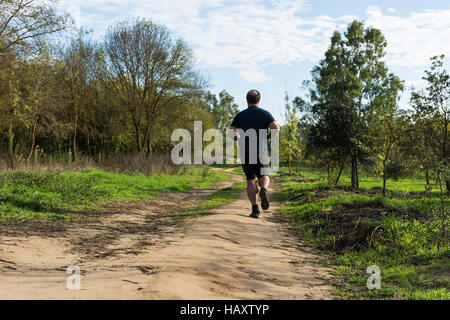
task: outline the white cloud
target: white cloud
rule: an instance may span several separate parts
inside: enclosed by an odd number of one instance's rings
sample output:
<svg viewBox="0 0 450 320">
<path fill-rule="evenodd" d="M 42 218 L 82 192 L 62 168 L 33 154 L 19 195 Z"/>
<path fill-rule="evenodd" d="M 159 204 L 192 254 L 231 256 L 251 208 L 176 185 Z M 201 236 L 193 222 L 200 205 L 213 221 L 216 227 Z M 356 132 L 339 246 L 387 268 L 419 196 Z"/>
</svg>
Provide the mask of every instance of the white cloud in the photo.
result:
<svg viewBox="0 0 450 320">
<path fill-rule="evenodd" d="M 249 82 L 253 82 L 257 83 L 264 82 L 271 80 L 270 76 L 269 76 L 265 73 L 264 72 L 259 70 L 252 69 L 244 70 L 239 70 L 239 74 L 242 79 Z"/>
<path fill-rule="evenodd" d="M 274 1 L 250 0 L 177 0 L 173 1 L 153 0 L 122 1 L 118 0 L 88 0 L 80 2 L 73 0 L 62 0 L 63 7 L 69 7 L 78 4 L 82 7 L 82 23 L 97 30 L 103 30 L 117 18 L 145 17 L 168 26 L 174 33 L 183 38 L 193 47 L 200 63 L 208 67 L 229 67 L 237 69 L 242 79 L 250 81 L 266 81 L 270 78 L 260 70 L 268 65 L 284 64 L 304 60 L 314 61 L 320 58 L 320 54 L 326 49 L 327 39 L 336 28 L 339 20 L 331 17 L 321 16 L 314 20 L 306 20 L 300 17 L 305 0 L 278 0 Z M 250 75 L 249 69 L 259 70 Z M 349 16 L 340 21 L 345 24 Z"/>
<path fill-rule="evenodd" d="M 428 64 L 431 57 L 443 53 L 449 56 L 450 52 L 450 25 L 450 10 L 427 10 L 423 12 L 415 13 L 410 13 L 407 18 L 390 15 L 384 15 L 379 8 L 372 7 L 367 13 L 368 17 L 366 20 L 367 24 L 375 27 L 381 29 L 387 39 L 388 45 L 387 50 L 388 54 L 387 58 L 390 65 L 410 67 L 422 67 Z"/>
<path fill-rule="evenodd" d="M 387 11 L 393 13 L 397 11 L 395 8 L 390 8 L 386 9 L 389 10 Z"/>
<path fill-rule="evenodd" d="M 409 80 L 405 81 L 405 89 L 409 89 L 413 88 L 414 90 L 419 89 L 425 88 L 427 86 L 428 82 L 422 79 L 420 80 Z"/>
<path fill-rule="evenodd" d="M 378 6 L 374 5 L 367 7 L 366 14 L 369 16 L 380 16 L 382 15 L 382 11 L 381 10 Z"/>
<path fill-rule="evenodd" d="M 323 15 L 315 17 L 306 17 L 303 9 L 307 0 L 138 0 L 131 1 L 119 0 L 62 0 L 62 6 L 66 8 L 75 5 L 82 7 L 81 23 L 102 33 L 114 20 L 135 17 L 149 18 L 165 25 L 178 36 L 182 37 L 194 48 L 199 62 L 206 67 L 225 67 L 237 69 L 242 79 L 249 81 L 267 81 L 271 78 L 262 71 L 267 65 L 283 65 L 305 61 L 315 62 L 321 58 L 329 43 L 330 36 L 336 29 L 343 30 L 347 24 L 358 17 L 351 15 L 336 17 Z M 391 15 L 385 15 L 378 6 L 370 6 L 366 11 L 366 16 L 362 17 L 368 24 L 381 29 L 389 43 L 387 59 L 390 65 L 414 67 L 424 66 L 432 55 L 443 53 L 450 54 L 450 10 L 429 10 L 404 17 L 394 16 L 393 11 L 388 9 Z M 248 70 L 259 70 L 252 73 Z"/>
</svg>

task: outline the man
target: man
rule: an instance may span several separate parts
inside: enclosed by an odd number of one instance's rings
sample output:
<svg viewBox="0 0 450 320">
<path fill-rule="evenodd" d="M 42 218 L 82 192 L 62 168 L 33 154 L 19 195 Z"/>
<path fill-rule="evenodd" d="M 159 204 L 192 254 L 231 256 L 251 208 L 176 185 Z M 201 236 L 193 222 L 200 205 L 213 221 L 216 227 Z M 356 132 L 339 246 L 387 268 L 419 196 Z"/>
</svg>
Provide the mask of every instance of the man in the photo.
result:
<svg viewBox="0 0 450 320">
<path fill-rule="evenodd" d="M 236 115 L 231 125 L 231 132 L 237 140 L 235 133 L 238 129 L 242 129 L 245 133 L 247 130 L 254 129 L 257 135 L 257 160 L 253 165 L 249 160 L 251 159 L 250 152 L 251 147 L 249 139 L 245 138 L 245 159 L 241 159 L 243 169 L 247 179 L 247 191 L 248 197 L 252 205 L 252 212 L 250 217 L 255 218 L 259 218 L 260 212 L 257 202 L 257 194 L 259 193 L 261 201 L 261 206 L 263 210 L 269 209 L 270 204 L 267 196 L 270 179 L 262 169 L 266 167 L 260 162 L 259 137 L 259 130 L 264 129 L 268 131 L 269 128 L 273 134 L 278 134 L 281 129 L 271 114 L 267 111 L 259 107 L 261 99 L 261 94 L 256 90 L 250 90 L 247 95 L 248 108 Z"/>
</svg>

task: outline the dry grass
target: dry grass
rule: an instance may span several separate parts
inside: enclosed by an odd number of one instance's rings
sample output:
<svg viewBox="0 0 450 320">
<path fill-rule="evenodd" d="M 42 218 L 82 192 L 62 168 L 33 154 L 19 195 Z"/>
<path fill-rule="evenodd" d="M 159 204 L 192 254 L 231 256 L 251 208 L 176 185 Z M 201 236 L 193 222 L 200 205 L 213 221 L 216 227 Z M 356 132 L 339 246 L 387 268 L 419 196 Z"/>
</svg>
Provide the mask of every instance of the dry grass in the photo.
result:
<svg viewBox="0 0 450 320">
<path fill-rule="evenodd" d="M 149 156 L 145 154 L 135 153 L 131 154 L 122 154 L 110 155 L 99 158 L 98 156 L 95 158 L 84 156 L 79 157 L 76 161 L 72 161 L 70 155 L 66 154 L 58 155 L 41 155 L 38 160 L 32 159 L 31 161 L 19 156 L 15 158 L 15 171 L 51 172 L 58 171 L 78 171 L 95 168 L 117 173 L 154 175 L 155 174 L 176 174 L 184 169 L 173 164 L 169 155 L 159 155 L 157 154 Z M 11 171 L 10 160 L 5 156 L 0 156 L 0 172 L 4 172 Z"/>
</svg>

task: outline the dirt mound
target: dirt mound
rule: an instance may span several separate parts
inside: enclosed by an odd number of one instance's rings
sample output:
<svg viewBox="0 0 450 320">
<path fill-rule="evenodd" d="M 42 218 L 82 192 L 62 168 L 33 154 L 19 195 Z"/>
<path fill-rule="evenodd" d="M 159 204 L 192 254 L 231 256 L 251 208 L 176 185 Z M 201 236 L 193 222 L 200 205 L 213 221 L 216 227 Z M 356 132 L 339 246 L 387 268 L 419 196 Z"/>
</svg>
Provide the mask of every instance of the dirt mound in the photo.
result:
<svg viewBox="0 0 450 320">
<path fill-rule="evenodd" d="M 314 230 L 316 235 L 320 234 L 330 236 L 334 239 L 323 246 L 326 249 L 331 249 L 335 251 L 344 251 L 359 250 L 368 248 L 373 242 L 382 237 L 385 231 L 377 222 L 387 215 L 395 213 L 394 208 L 381 204 L 368 203 L 360 202 L 342 205 L 342 208 L 319 213 L 318 218 L 320 222 L 315 225 Z"/>
</svg>

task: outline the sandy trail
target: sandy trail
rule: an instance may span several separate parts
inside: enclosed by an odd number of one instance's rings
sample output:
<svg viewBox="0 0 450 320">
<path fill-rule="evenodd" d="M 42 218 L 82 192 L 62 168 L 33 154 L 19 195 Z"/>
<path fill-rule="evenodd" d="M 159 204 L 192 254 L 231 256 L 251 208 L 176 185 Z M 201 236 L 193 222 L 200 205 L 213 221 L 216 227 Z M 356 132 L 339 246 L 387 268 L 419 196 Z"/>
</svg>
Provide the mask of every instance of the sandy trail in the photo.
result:
<svg viewBox="0 0 450 320">
<path fill-rule="evenodd" d="M 257 220 L 248 217 L 249 205 L 243 192 L 240 199 L 224 207 L 214 209 L 208 216 L 186 222 L 174 218 L 173 213 L 224 187 L 241 180 L 236 175 L 231 182 L 222 183 L 210 190 L 198 190 L 193 193 L 170 193 L 153 200 L 111 208 L 99 221 L 80 224 L 48 226 L 39 231 L 0 236 L 0 299 L 214 299 L 333 299 L 330 270 L 317 262 L 319 256 L 311 249 L 302 245 L 286 226 L 274 216 L 278 204 L 272 204 L 270 211 L 264 212 L 261 219 Z M 66 285 L 69 275 L 66 271 L 68 265 L 77 265 L 81 270 L 81 290 L 69 290 Z"/>
</svg>

